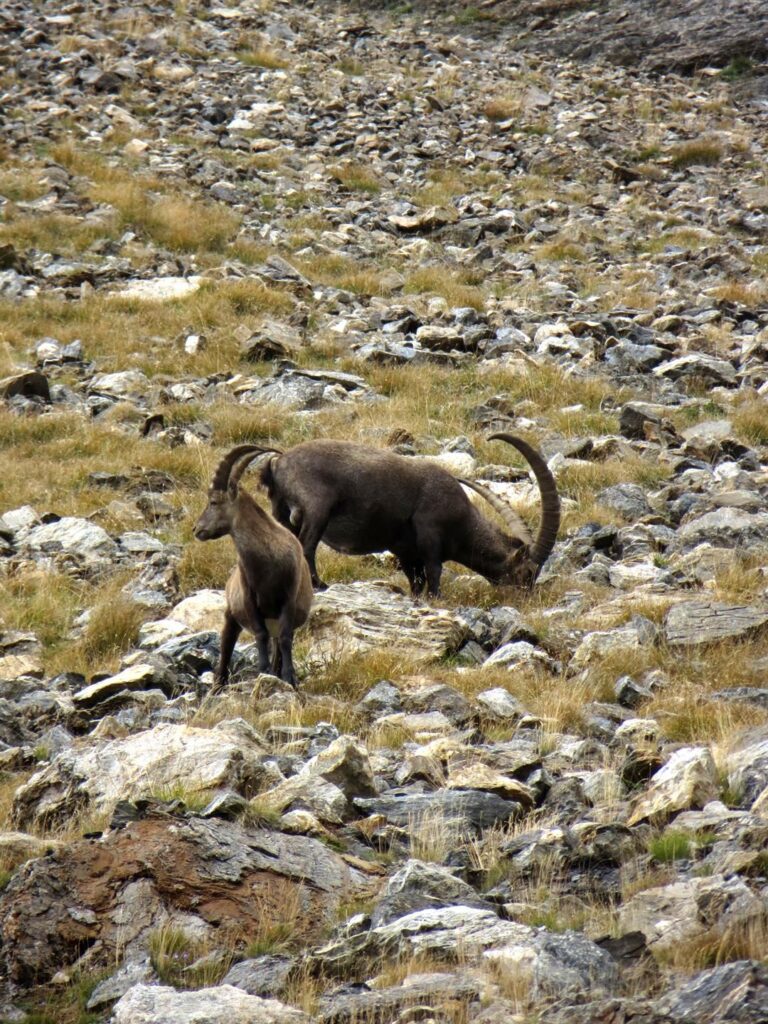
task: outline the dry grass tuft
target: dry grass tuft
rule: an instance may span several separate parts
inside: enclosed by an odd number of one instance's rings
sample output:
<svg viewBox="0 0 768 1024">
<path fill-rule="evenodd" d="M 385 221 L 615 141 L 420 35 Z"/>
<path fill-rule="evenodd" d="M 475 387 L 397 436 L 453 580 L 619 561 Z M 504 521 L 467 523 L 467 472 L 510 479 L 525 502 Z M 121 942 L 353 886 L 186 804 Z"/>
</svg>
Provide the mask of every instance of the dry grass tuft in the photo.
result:
<svg viewBox="0 0 768 1024">
<path fill-rule="evenodd" d="M 482 111 L 485 117 L 494 122 L 503 122 L 519 116 L 523 112 L 524 106 L 523 101 L 521 96 L 513 96 L 508 95 L 498 95 L 487 100 L 483 106 Z"/>
<path fill-rule="evenodd" d="M 382 183 L 368 165 L 352 162 L 335 164 L 329 168 L 329 173 L 332 179 L 344 187 L 352 191 L 360 191 L 373 194 L 381 191 Z"/>
<path fill-rule="evenodd" d="M 723 146 L 718 140 L 704 137 L 694 140 L 678 144 L 672 148 L 669 159 L 672 166 L 677 169 L 681 169 L 696 165 L 713 165 L 719 163 L 724 154 Z"/>
<path fill-rule="evenodd" d="M 432 294 L 443 297 L 450 307 L 471 307 L 483 311 L 485 304 L 484 292 L 475 284 L 476 277 L 472 272 L 452 270 L 444 266 L 433 265 L 422 267 L 408 274 L 404 286 L 404 293 L 409 294 Z"/>
<path fill-rule="evenodd" d="M 121 227 L 145 233 L 157 243 L 173 250 L 194 252 L 205 251 L 221 251 L 240 226 L 240 217 L 221 204 L 193 200 L 180 195 L 172 195 L 153 198 L 139 182 L 122 182 L 98 184 L 91 189 L 92 198 L 115 208 L 120 216 Z"/>
<path fill-rule="evenodd" d="M 749 444 L 768 445 L 768 407 L 765 401 L 755 396 L 738 405 L 732 415 L 732 421 L 737 435 Z"/>
</svg>

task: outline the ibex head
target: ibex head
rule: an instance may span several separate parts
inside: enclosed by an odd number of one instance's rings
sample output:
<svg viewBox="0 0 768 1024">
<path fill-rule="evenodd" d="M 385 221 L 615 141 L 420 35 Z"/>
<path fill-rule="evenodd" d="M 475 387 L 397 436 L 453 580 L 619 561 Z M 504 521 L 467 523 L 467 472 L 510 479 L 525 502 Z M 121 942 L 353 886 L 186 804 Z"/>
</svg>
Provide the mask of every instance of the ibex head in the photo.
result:
<svg viewBox="0 0 768 1024">
<path fill-rule="evenodd" d="M 220 462 L 215 472 L 208 494 L 208 503 L 195 525 L 194 532 L 196 539 L 203 541 L 221 538 L 231 532 L 233 519 L 236 511 L 239 492 L 239 482 L 244 471 L 253 459 L 264 451 L 262 447 L 251 445 L 240 445 L 231 450 Z"/>
<path fill-rule="evenodd" d="M 499 497 L 483 485 L 464 479 L 460 482 L 483 496 L 501 517 L 508 529 L 507 539 L 509 546 L 503 562 L 495 567 L 495 571 L 483 574 L 495 584 L 530 588 L 535 582 L 542 567 L 554 547 L 560 523 L 560 503 L 556 483 L 543 457 L 533 448 L 521 439 L 509 434 L 493 434 L 488 439 L 505 441 L 519 450 L 532 468 L 539 487 L 542 505 L 541 521 L 537 537 L 534 539 L 526 523 Z"/>
</svg>

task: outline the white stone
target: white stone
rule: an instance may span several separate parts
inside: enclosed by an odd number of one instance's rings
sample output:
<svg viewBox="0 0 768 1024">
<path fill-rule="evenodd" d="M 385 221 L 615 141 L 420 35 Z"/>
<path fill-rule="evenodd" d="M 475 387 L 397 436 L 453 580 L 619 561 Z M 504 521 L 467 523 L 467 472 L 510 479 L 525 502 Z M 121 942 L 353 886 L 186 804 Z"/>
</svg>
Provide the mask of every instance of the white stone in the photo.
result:
<svg viewBox="0 0 768 1024">
<path fill-rule="evenodd" d="M 114 1006 L 112 1024 L 311 1024 L 311 1018 L 306 1014 L 275 1000 L 250 995 L 238 988 L 228 985 L 186 992 L 163 986 L 146 985 L 142 983 L 132 987 Z"/>
<path fill-rule="evenodd" d="M 130 282 L 121 288 L 110 293 L 113 297 L 139 300 L 149 302 L 163 302 L 186 297 L 198 291 L 203 281 L 203 277 L 194 275 L 187 278 L 171 276 L 167 277 L 147 280 L 138 280 Z"/>
<path fill-rule="evenodd" d="M 41 821 L 50 816 L 59 817 L 84 802 L 97 812 L 108 812 L 120 798 L 129 800 L 179 789 L 195 793 L 225 786 L 236 788 L 247 784 L 250 777 L 256 775 L 264 749 L 253 730 L 243 729 L 235 723 L 222 723 L 211 730 L 174 724 L 160 725 L 132 736 L 82 748 L 65 750 L 17 791 L 15 798 L 15 814 L 21 823 Z"/>
<path fill-rule="evenodd" d="M 51 544 L 51 552 L 62 551 L 88 560 L 109 558 L 116 553 L 117 546 L 107 532 L 101 527 L 85 519 L 77 517 L 64 517 L 57 521 L 32 528 L 24 542 L 25 547 L 35 553 L 49 554 L 43 549 Z"/>
</svg>

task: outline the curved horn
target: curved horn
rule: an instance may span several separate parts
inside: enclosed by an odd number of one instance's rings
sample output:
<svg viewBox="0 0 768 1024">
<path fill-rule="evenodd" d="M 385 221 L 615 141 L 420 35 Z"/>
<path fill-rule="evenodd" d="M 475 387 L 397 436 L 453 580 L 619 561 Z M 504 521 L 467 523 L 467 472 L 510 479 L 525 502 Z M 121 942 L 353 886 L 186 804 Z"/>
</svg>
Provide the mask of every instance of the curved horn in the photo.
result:
<svg viewBox="0 0 768 1024">
<path fill-rule="evenodd" d="M 241 478 L 245 471 L 255 458 L 266 453 L 260 449 L 246 454 L 235 464 L 230 474 L 228 484 L 229 487 L 236 487 L 239 483 Z"/>
<path fill-rule="evenodd" d="M 560 523 L 561 507 L 555 480 L 542 455 L 521 438 L 506 433 L 498 433 L 490 436 L 487 440 L 501 440 L 515 447 L 524 457 L 531 467 L 538 483 L 542 506 L 542 516 L 538 534 L 534 542 L 530 557 L 536 565 L 543 565 L 554 547 Z"/>
<path fill-rule="evenodd" d="M 253 455 L 271 452 L 281 452 L 278 448 L 253 445 L 239 445 L 228 452 L 220 461 L 214 473 L 211 488 L 215 490 L 226 490 L 235 463 L 244 455 L 253 453 Z"/>
<path fill-rule="evenodd" d="M 460 483 L 481 495 L 502 518 L 513 535 L 520 538 L 527 547 L 533 547 L 533 538 L 529 528 L 519 515 L 501 499 L 489 489 L 482 485 L 464 478 L 458 478 Z"/>
</svg>

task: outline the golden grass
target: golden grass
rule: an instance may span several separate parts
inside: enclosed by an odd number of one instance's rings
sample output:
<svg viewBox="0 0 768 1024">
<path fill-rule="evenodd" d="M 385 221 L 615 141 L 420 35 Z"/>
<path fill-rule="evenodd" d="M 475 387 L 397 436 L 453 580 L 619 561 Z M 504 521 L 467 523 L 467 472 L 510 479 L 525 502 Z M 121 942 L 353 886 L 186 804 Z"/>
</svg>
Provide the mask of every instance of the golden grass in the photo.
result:
<svg viewBox="0 0 768 1024">
<path fill-rule="evenodd" d="M 474 284 L 475 276 L 470 272 L 452 270 L 445 266 L 424 266 L 407 274 L 403 290 L 407 294 L 432 294 L 444 298 L 450 307 L 470 307 L 483 311 L 486 299 L 481 289 Z"/>
<path fill-rule="evenodd" d="M 233 964 L 234 952 L 233 948 L 222 948 L 218 943 L 214 945 L 213 939 L 194 938 L 177 925 L 166 923 L 153 931 L 149 937 L 149 950 L 151 963 L 161 981 L 181 989 L 197 989 L 217 985 Z"/>
<path fill-rule="evenodd" d="M 174 250 L 187 251 L 221 251 L 239 227 L 241 217 L 221 204 L 197 201 L 178 194 L 154 198 L 137 182 L 122 182 L 97 184 L 90 191 L 93 200 L 112 206 L 118 211 L 122 228 L 145 233 L 157 243 Z"/>
<path fill-rule="evenodd" d="M 768 445 L 768 408 L 764 400 L 754 396 L 736 406 L 731 417 L 736 435 L 749 444 Z"/>
<path fill-rule="evenodd" d="M 312 283 L 325 284 L 359 294 L 372 295 L 385 294 L 388 290 L 384 284 L 382 272 L 375 268 L 361 265 L 360 261 L 352 259 L 341 254 L 318 254 L 309 259 L 295 259 L 294 264 Z"/>
<path fill-rule="evenodd" d="M 80 254 L 97 240 L 116 236 L 117 226 L 115 221 L 87 222 L 73 216 L 57 213 L 19 213 L 12 209 L 6 212 L 4 223 L 0 223 L 0 244 L 11 243 L 18 250 L 22 251 L 33 248 L 64 255 Z"/>
<path fill-rule="evenodd" d="M 180 586 L 183 593 L 189 593 L 201 589 L 223 589 L 230 574 L 237 562 L 237 556 L 230 538 L 226 537 L 217 541 L 197 542 L 190 540 L 185 546 L 177 569 Z"/>
<path fill-rule="evenodd" d="M 520 116 L 524 109 L 523 99 L 521 95 L 508 95 L 499 95 L 489 98 L 482 107 L 482 114 L 491 121 L 502 122 Z"/>
<path fill-rule="evenodd" d="M 58 667 L 63 671 L 81 671 L 87 676 L 99 669 L 107 668 L 113 670 L 117 668 L 120 655 L 134 646 L 138 638 L 139 628 L 151 613 L 119 590 L 117 585 L 112 582 L 88 597 L 89 616 L 82 637 L 73 644 L 59 650 L 49 663 L 51 671 Z"/>
<path fill-rule="evenodd" d="M 696 165 L 713 165 L 719 163 L 724 155 L 723 145 L 716 139 L 702 137 L 702 138 L 678 144 L 671 149 L 669 156 L 669 161 L 674 168 L 678 169 Z"/>
<path fill-rule="evenodd" d="M 382 185 L 381 181 L 368 165 L 356 162 L 346 162 L 333 165 L 329 168 L 329 173 L 332 179 L 348 190 L 374 194 L 381 191 Z"/>
</svg>

